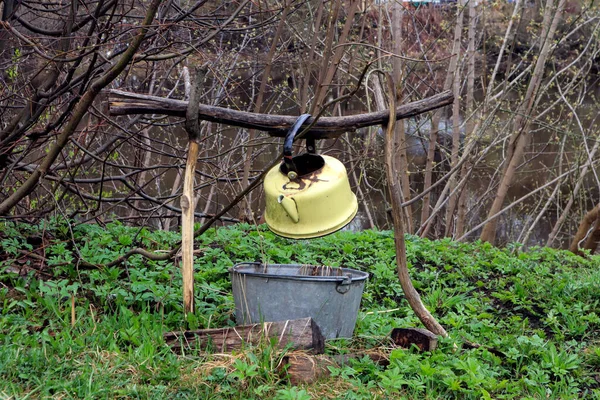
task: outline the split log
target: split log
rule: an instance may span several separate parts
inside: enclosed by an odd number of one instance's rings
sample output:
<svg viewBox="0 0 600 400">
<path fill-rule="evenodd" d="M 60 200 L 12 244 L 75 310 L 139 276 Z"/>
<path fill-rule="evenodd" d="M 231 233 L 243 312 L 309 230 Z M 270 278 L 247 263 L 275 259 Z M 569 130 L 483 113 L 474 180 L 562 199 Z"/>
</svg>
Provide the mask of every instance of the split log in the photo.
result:
<svg viewBox="0 0 600 400">
<path fill-rule="evenodd" d="M 291 384 L 295 385 L 302 384 L 310 384 L 320 379 L 330 375 L 329 367 L 337 367 L 346 364 L 352 360 L 360 359 L 368 356 L 375 364 L 386 367 L 389 365 L 389 357 L 387 349 L 370 349 L 364 351 L 353 353 L 330 356 L 320 355 L 313 355 L 301 352 L 293 352 L 284 356 L 279 370 L 286 375 Z M 434 334 L 426 329 L 414 328 L 395 328 L 391 334 L 391 338 L 395 345 L 407 348 L 414 344 L 422 351 L 432 351 L 437 347 L 438 337 Z"/>
<path fill-rule="evenodd" d="M 419 328 L 394 328 L 391 334 L 391 338 L 395 345 L 405 348 L 409 348 L 414 344 L 422 351 L 433 351 L 437 346 L 438 340 L 438 336 L 428 330 Z"/>
<path fill-rule="evenodd" d="M 325 340 L 318 325 L 310 318 L 283 321 L 224 328 L 195 330 L 194 331 L 170 332 L 163 335 L 166 343 L 171 347 L 174 352 L 180 353 L 182 349 L 197 349 L 203 352 L 212 353 L 222 353 L 240 349 L 245 345 L 257 345 L 261 343 L 275 343 L 278 349 L 288 348 L 300 350 L 310 350 L 315 354 L 323 353 Z"/>
<path fill-rule="evenodd" d="M 294 352 L 283 357 L 280 369 L 281 372 L 286 375 L 291 384 L 295 385 L 302 384 L 310 384 L 320 379 L 330 375 L 329 367 L 338 367 L 347 363 L 353 359 L 360 359 L 367 356 L 375 363 L 379 365 L 385 366 L 389 365 L 389 357 L 384 351 L 377 349 L 374 349 L 362 352 L 330 356 L 320 355 L 315 356 L 306 353 Z"/>
<path fill-rule="evenodd" d="M 246 112 L 225 108 L 200 104 L 198 110 L 198 119 L 268 132 L 272 136 L 283 137 L 296 120 L 297 116 L 276 115 Z M 185 118 L 188 102 L 181 100 L 177 100 L 116 90 L 109 90 L 108 111 L 112 116 L 139 114 L 161 114 Z M 321 117 L 304 138 L 322 139 L 339 137 L 342 133 L 374 125 L 386 125 L 389 118 L 389 110 L 339 117 Z M 451 104 L 453 100 L 453 95 L 451 91 L 445 91 L 433 96 L 396 107 L 396 120 L 405 119 Z M 313 122 L 312 118 L 307 121 L 308 125 Z"/>
<path fill-rule="evenodd" d="M 330 372 L 328 368 L 330 366 L 336 367 L 338 366 L 331 357 L 325 356 L 312 356 L 308 354 L 290 354 L 283 357 L 280 372 L 282 377 L 286 377 L 292 385 L 307 384 L 313 383 L 322 378 L 329 376 Z"/>
</svg>

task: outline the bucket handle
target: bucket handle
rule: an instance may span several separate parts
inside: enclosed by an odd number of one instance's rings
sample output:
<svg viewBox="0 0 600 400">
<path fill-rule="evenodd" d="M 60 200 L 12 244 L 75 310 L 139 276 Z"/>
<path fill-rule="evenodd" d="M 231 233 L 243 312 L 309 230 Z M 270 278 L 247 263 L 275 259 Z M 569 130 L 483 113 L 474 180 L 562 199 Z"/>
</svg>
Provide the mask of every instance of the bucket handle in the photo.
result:
<svg viewBox="0 0 600 400">
<path fill-rule="evenodd" d="M 336 287 L 336 291 L 341 294 L 345 294 L 349 291 L 351 286 L 350 285 L 352 281 L 352 275 L 350 274 L 346 274 L 343 279 L 343 280 L 337 283 Z"/>
<path fill-rule="evenodd" d="M 245 265 L 251 265 L 256 267 L 263 267 L 266 273 L 268 264 L 261 262 L 242 262 L 229 269 L 229 273 L 251 276 L 258 276 L 265 279 L 274 278 L 285 278 L 286 280 L 299 281 L 304 281 L 315 278 L 313 276 L 295 275 L 280 275 L 252 272 L 240 272 L 236 271 L 235 267 Z M 329 277 L 331 276 L 324 277 L 326 282 L 336 282 L 336 289 L 339 293 L 344 294 L 350 290 L 352 281 L 352 273 L 347 273 L 341 276 Z"/>
</svg>

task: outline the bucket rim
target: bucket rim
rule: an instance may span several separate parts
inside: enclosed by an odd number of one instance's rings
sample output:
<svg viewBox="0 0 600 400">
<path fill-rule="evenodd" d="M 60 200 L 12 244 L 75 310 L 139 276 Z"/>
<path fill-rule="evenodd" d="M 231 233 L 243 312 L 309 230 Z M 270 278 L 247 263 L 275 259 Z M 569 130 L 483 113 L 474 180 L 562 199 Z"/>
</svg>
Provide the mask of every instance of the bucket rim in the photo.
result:
<svg viewBox="0 0 600 400">
<path fill-rule="evenodd" d="M 276 267 L 284 269 L 288 269 L 309 266 L 316 266 L 309 264 L 271 264 L 259 262 L 242 262 L 236 264 L 228 270 L 232 274 L 234 274 L 273 279 L 290 280 L 328 282 L 335 282 L 340 283 L 346 281 L 350 278 L 351 283 L 363 281 L 369 277 L 369 273 L 363 271 L 347 268 L 341 268 L 344 275 L 336 276 L 323 276 L 301 275 L 287 275 L 268 273 L 264 273 L 252 271 L 240 271 L 241 268 L 247 266 L 258 266 L 256 265 Z"/>
</svg>

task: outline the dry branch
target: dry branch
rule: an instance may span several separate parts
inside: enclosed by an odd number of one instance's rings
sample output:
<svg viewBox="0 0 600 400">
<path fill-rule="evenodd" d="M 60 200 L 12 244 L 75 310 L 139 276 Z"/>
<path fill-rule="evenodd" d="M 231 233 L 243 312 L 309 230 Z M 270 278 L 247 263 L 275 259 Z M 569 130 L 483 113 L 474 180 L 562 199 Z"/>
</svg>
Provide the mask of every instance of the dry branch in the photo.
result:
<svg viewBox="0 0 600 400">
<path fill-rule="evenodd" d="M 398 179 L 399 173 L 393 156 L 395 141 L 394 143 L 395 122 L 394 113 L 396 109 L 395 104 L 396 98 L 394 85 L 390 76 L 386 74 L 388 85 L 388 96 L 390 107 L 391 122 L 386 126 L 385 154 L 386 174 L 392 209 L 397 268 L 397 272 L 402 289 L 409 304 L 417 316 L 427 329 L 440 336 L 446 337 L 449 335 L 426 308 L 422 302 L 419 294 L 412 284 L 407 265 L 406 250 L 404 239 L 405 232 L 402 220 L 402 198 Z"/>
<path fill-rule="evenodd" d="M 98 94 L 121 74 L 129 64 L 145 39 L 152 22 L 161 2 L 160 0 L 153 0 L 148 6 L 143 22 L 138 28 L 138 32 L 124 52 L 109 70 L 93 81 L 74 107 L 71 116 L 61 132 L 57 135 L 56 140 L 48 149 L 40 165 L 34 170 L 23 184 L 19 187 L 7 198 L 0 203 L 0 215 L 7 215 L 10 211 L 14 207 L 27 196 L 34 191 L 40 181 L 48 172 L 67 144 L 93 103 Z"/>
<path fill-rule="evenodd" d="M 298 116 L 265 114 L 240 111 L 226 108 L 200 104 L 198 111 L 198 119 L 268 132 L 272 136 L 283 137 L 296 120 Z M 112 116 L 139 114 L 161 114 L 185 118 L 188 102 L 181 100 L 177 100 L 110 89 L 108 103 L 109 112 Z M 386 124 L 389 118 L 389 110 L 340 117 L 321 117 L 305 137 L 319 139 L 339 137 L 342 133 L 370 126 Z M 454 98 L 450 91 L 445 91 L 433 96 L 396 107 L 396 120 L 405 119 L 451 104 Z M 310 124 L 315 120 L 311 118 L 306 122 Z"/>
</svg>

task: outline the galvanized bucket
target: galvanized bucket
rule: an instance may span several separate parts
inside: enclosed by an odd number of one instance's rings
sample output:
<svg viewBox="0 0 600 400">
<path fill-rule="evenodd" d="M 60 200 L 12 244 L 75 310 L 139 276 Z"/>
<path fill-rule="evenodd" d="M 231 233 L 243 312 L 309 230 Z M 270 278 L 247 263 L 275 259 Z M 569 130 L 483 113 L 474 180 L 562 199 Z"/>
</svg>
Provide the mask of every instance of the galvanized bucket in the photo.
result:
<svg viewBox="0 0 600 400">
<path fill-rule="evenodd" d="M 240 263 L 230 269 L 236 313 L 236 323 L 244 324 L 312 317 L 320 327 L 322 333 L 326 339 L 345 337 L 352 337 L 364 286 L 368 273 L 352 269 L 321 266 L 282 264 Z"/>
</svg>

